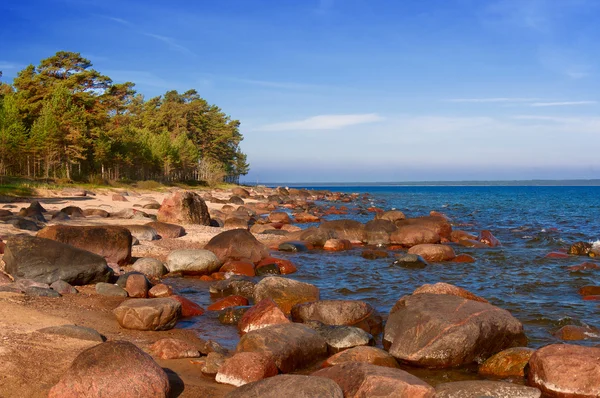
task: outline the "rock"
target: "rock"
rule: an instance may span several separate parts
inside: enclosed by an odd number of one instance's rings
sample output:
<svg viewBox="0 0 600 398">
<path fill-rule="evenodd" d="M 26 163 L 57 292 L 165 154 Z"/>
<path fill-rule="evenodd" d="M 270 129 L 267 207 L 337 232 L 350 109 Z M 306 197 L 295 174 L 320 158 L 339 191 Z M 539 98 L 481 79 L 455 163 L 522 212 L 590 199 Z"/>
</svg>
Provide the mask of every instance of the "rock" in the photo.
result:
<svg viewBox="0 0 600 398">
<path fill-rule="evenodd" d="M 274 211 L 276 212 L 271 212 L 268 217 L 268 221 L 272 223 L 275 223 L 290 224 L 292 221 L 288 214 L 286 212 Z"/>
<path fill-rule="evenodd" d="M 124 196 L 120 194 L 113 194 L 112 197 L 112 201 L 127 202 L 128 202 L 127 198 Z"/>
<path fill-rule="evenodd" d="M 319 301 L 298 304 L 293 306 L 291 313 L 292 319 L 296 322 L 318 321 L 328 325 L 351 326 L 357 327 L 373 335 L 377 335 L 381 333 L 382 329 L 382 317 L 372 306 L 365 302 L 356 300 L 323 300 Z"/>
<path fill-rule="evenodd" d="M 458 254 L 452 261 L 452 262 L 459 263 L 471 263 L 475 262 L 475 258 L 467 254 L 463 254 Z"/>
<path fill-rule="evenodd" d="M 478 241 L 484 244 L 489 247 L 496 247 L 501 246 L 500 241 L 488 230 L 484 230 L 480 232 L 480 237 L 479 235 Z"/>
<path fill-rule="evenodd" d="M 61 211 L 58 212 L 57 212 L 52 216 L 51 220 L 56 221 L 66 221 L 71 219 L 70 216 L 65 213 Z"/>
<path fill-rule="evenodd" d="M 358 346 L 340 352 L 330 357 L 323 363 L 323 367 L 328 367 L 349 362 L 361 362 L 381 366 L 393 368 L 400 368 L 395 358 L 385 351 L 379 348 L 368 346 Z"/>
<path fill-rule="evenodd" d="M 598 295 L 600 295 L 600 286 L 588 285 L 590 286 L 583 286 L 583 287 L 579 289 L 579 294 L 583 296 Z"/>
<path fill-rule="evenodd" d="M 158 221 L 167 223 L 182 224 L 189 224 L 210 225 L 210 216 L 205 202 L 199 195 L 190 191 L 175 192 L 172 196 L 165 198 L 158 212 L 157 217 Z"/>
<path fill-rule="evenodd" d="M 72 188 L 67 188 L 62 190 L 60 194 L 61 196 L 72 197 L 84 197 L 88 194 L 87 193 L 84 189 Z"/>
<path fill-rule="evenodd" d="M 389 241 L 392 244 L 400 245 L 406 247 L 411 247 L 422 244 L 435 244 L 440 243 L 441 239 L 439 235 L 433 230 L 421 225 L 405 225 L 400 227 L 395 231 L 391 233 Z"/>
<path fill-rule="evenodd" d="M 451 242 L 457 243 L 464 239 L 476 241 L 478 237 L 465 231 L 459 230 L 454 229 L 451 234 L 451 239 L 450 237 Z"/>
<path fill-rule="evenodd" d="M 60 280 L 53 282 L 49 287 L 56 291 L 62 295 L 67 294 L 74 294 L 78 293 L 78 290 L 74 287 L 68 283 L 61 280 Z"/>
<path fill-rule="evenodd" d="M 151 298 L 160 298 L 169 297 L 173 295 L 173 289 L 171 286 L 160 283 L 152 287 L 148 292 L 148 296 Z"/>
<path fill-rule="evenodd" d="M 516 346 L 524 346 L 526 342 L 522 324 L 507 311 L 486 303 L 466 299 L 452 295 L 423 293 L 405 297 L 399 300 L 391 310 L 384 332 L 384 347 L 389 347 L 389 352 L 397 359 L 412 365 L 433 368 L 446 368 L 460 366 L 483 360 L 504 349 Z"/>
<path fill-rule="evenodd" d="M 21 230 L 33 231 L 34 232 L 41 230 L 43 228 L 43 224 L 38 224 L 38 222 L 23 218 L 18 217 L 10 219 L 6 222 L 10 223 L 14 227 Z"/>
<path fill-rule="evenodd" d="M 318 216 L 305 212 L 301 212 L 303 213 L 296 213 L 295 212 L 294 217 L 297 223 L 315 223 L 320 221 L 320 219 Z"/>
<path fill-rule="evenodd" d="M 13 236 L 8 240 L 3 259 L 6 265 L 5 271 L 17 279 L 32 279 L 39 282 L 50 284 L 58 280 L 62 280 L 73 285 L 83 285 L 106 281 L 112 276 L 112 270 L 108 267 L 104 258 L 97 255 L 75 247 L 48 239 L 26 236 Z"/>
<path fill-rule="evenodd" d="M 220 233 L 211 239 L 203 249 L 211 251 L 219 258 L 222 264 L 228 260 L 236 260 L 247 259 L 253 263 L 257 263 L 269 255 L 267 247 L 256 239 L 249 231 L 240 229 L 235 229 Z"/>
<path fill-rule="evenodd" d="M 123 297 L 128 297 L 127 291 L 119 286 L 109 283 L 100 282 L 95 285 L 95 289 L 96 293 L 104 296 Z"/>
<path fill-rule="evenodd" d="M 253 296 L 255 303 L 267 298 L 272 299 L 284 313 L 289 314 L 293 306 L 300 303 L 315 301 L 319 300 L 319 289 L 314 285 L 276 276 L 270 276 L 261 280 L 255 287 Z"/>
<path fill-rule="evenodd" d="M 143 330 L 168 330 L 173 328 L 180 317 L 182 313 L 182 305 L 177 301 L 170 298 L 157 298 L 153 299 L 131 299 L 124 302 L 113 311 L 121 327 L 126 329 Z"/>
<path fill-rule="evenodd" d="M 84 351 L 79 354 L 57 384 L 50 391 L 48 398 L 81 397 L 130 397 L 167 398 L 170 389 L 169 380 L 164 370 L 148 355 L 131 343 L 123 341 L 112 341 L 97 345 Z"/>
<path fill-rule="evenodd" d="M 277 367 L 271 357 L 265 354 L 257 352 L 242 352 L 234 354 L 234 356 L 226 360 L 220 368 L 216 376 L 216 382 L 233 385 L 238 387 L 243 385 L 277 375 L 278 371 Z"/>
<path fill-rule="evenodd" d="M 267 298 L 260 301 L 255 305 L 246 311 L 241 318 L 238 324 L 238 328 L 240 332 L 245 333 L 274 325 L 291 323 L 290 321 L 276 304 L 272 300 Z"/>
<path fill-rule="evenodd" d="M 149 202 L 151 203 L 147 203 L 142 206 L 143 209 L 147 209 L 156 210 L 160 209 L 160 203 L 156 202 Z"/>
<path fill-rule="evenodd" d="M 396 257 L 396 260 L 392 264 L 392 266 L 399 266 L 405 268 L 416 268 L 414 269 L 424 268 L 429 265 L 428 262 L 419 255 L 415 254 L 403 254 Z"/>
<path fill-rule="evenodd" d="M 375 219 L 370 221 L 365 224 L 365 243 L 371 245 L 386 245 L 390 243 L 390 235 L 395 232 L 397 228 L 393 222 L 388 220 L 382 219 Z"/>
<path fill-rule="evenodd" d="M 248 299 L 242 296 L 236 295 L 232 295 L 219 300 L 208 306 L 206 310 L 213 311 L 218 311 L 230 307 L 240 306 L 244 306 L 248 305 Z"/>
<path fill-rule="evenodd" d="M 542 392 L 536 388 L 499 381 L 490 381 L 474 380 L 472 381 L 462 381 L 438 384 L 435 390 L 436 393 L 435 398 L 480 398 L 484 397 L 507 398 L 539 398 Z"/>
<path fill-rule="evenodd" d="M 132 267 L 133 270 L 144 274 L 149 277 L 159 278 L 167 273 L 167 269 L 161 261 L 154 258 L 140 258 L 136 260 Z"/>
<path fill-rule="evenodd" d="M 538 388 L 545 394 L 556 397 L 575 397 L 590 398 L 598 396 L 600 389 L 600 347 L 587 347 L 568 344 L 553 344 L 538 349 L 531 357 L 529 361 L 529 367 L 528 380 L 529 384 Z"/>
<path fill-rule="evenodd" d="M 223 223 L 223 228 L 228 230 L 235 229 L 240 229 L 247 230 L 248 228 L 249 223 L 248 218 L 244 217 L 245 218 L 239 217 L 231 216 L 226 218 L 224 224 Z"/>
<path fill-rule="evenodd" d="M 241 187 L 236 187 L 232 189 L 232 194 L 238 196 L 242 198 L 249 198 L 250 196 L 250 192 L 245 189 Z"/>
<path fill-rule="evenodd" d="M 243 316 L 251 307 L 249 306 L 242 307 L 229 307 L 221 311 L 218 316 L 220 323 L 228 325 L 237 325 Z"/>
<path fill-rule="evenodd" d="M 365 225 L 357 221 L 347 219 L 343 220 L 335 220 L 322 222 L 318 229 L 330 235 L 329 238 L 345 239 L 358 244 L 363 243 L 366 239 Z"/>
<path fill-rule="evenodd" d="M 287 241 L 282 243 L 278 246 L 278 250 L 280 251 L 287 252 L 291 252 L 295 253 L 300 252 L 304 252 L 308 251 L 308 248 L 304 242 L 296 241 Z"/>
<path fill-rule="evenodd" d="M 192 249 L 179 249 L 171 252 L 167 257 L 166 267 L 168 268 L 169 272 L 181 272 L 185 274 L 198 275 L 208 275 L 219 270 L 220 266 L 220 261 L 214 253 L 208 250 Z"/>
<path fill-rule="evenodd" d="M 214 377 L 218 374 L 219 370 L 225 362 L 226 358 L 223 354 L 215 352 L 210 352 L 204 360 L 204 365 L 201 369 L 201 371 L 204 375 Z"/>
<path fill-rule="evenodd" d="M 135 298 L 144 298 L 148 297 L 148 292 L 151 286 L 150 282 L 146 278 L 143 274 L 132 274 L 127 278 L 126 282 L 125 289 L 130 297 Z"/>
<path fill-rule="evenodd" d="M 197 348 L 185 341 L 173 338 L 162 338 L 154 343 L 150 348 L 153 355 L 161 359 L 196 358 L 202 356 L 201 355 Z"/>
<path fill-rule="evenodd" d="M 439 244 L 420 244 L 410 248 L 408 251 L 409 254 L 416 254 L 422 256 L 426 261 L 435 262 L 439 262 L 448 261 L 452 260 L 455 256 L 454 250 L 450 246 Z"/>
<path fill-rule="evenodd" d="M 435 395 L 435 390 L 430 385 L 409 373 L 399 369 L 379 366 L 361 362 L 349 362 L 322 369 L 312 374 L 314 376 L 325 377 L 330 379 L 337 383 L 343 390 L 345 398 L 375 397 L 404 398 L 433 398 Z"/>
<path fill-rule="evenodd" d="M 130 271 L 119 275 L 115 284 L 116 285 L 124 289 L 125 289 L 127 282 L 128 278 L 132 275 L 139 275 L 143 276 L 143 274 L 135 271 Z"/>
<path fill-rule="evenodd" d="M 386 251 L 380 250 L 373 250 L 367 249 L 362 251 L 361 256 L 362 257 L 366 259 L 373 260 L 390 257 L 389 256 L 389 255 Z"/>
<path fill-rule="evenodd" d="M 162 222 L 150 222 L 145 225 L 154 229 L 163 239 L 172 238 L 178 238 L 186 234 L 185 229 L 179 225 Z"/>
<path fill-rule="evenodd" d="M 589 270 L 593 270 L 600 269 L 600 265 L 597 264 L 592 262 L 584 262 L 578 265 L 570 266 L 567 269 L 571 272 L 576 272 Z"/>
<path fill-rule="evenodd" d="M 589 326 L 566 325 L 558 330 L 554 335 L 557 338 L 566 341 L 576 341 L 592 339 L 596 339 L 600 338 L 600 330 Z"/>
<path fill-rule="evenodd" d="M 285 275 L 293 273 L 297 271 L 296 267 L 291 261 L 284 259 L 273 257 L 266 257 L 257 264 L 257 268 L 259 268 L 268 265 L 272 265 L 272 264 L 276 265 L 280 272 L 280 273 Z"/>
<path fill-rule="evenodd" d="M 352 249 L 352 245 L 350 241 L 349 240 L 339 239 L 328 239 L 325 243 L 323 247 L 324 250 L 331 251 L 343 251 Z"/>
<path fill-rule="evenodd" d="M 84 216 L 87 217 L 94 216 L 99 217 L 106 218 L 110 216 L 110 213 L 105 210 L 101 209 L 84 209 L 83 212 Z"/>
<path fill-rule="evenodd" d="M 241 277 L 232 276 L 231 278 L 211 284 L 209 288 L 210 295 L 216 297 L 222 297 L 232 295 L 240 295 L 247 298 L 253 298 L 255 286 L 255 284 L 249 280 L 241 279 L 237 279 Z"/>
<path fill-rule="evenodd" d="M 56 291 L 49 288 L 44 288 L 35 286 L 31 286 L 24 289 L 24 293 L 28 296 L 43 297 L 57 298 L 61 297 L 61 294 Z"/>
<path fill-rule="evenodd" d="M 202 307 L 188 299 L 177 295 L 173 295 L 168 298 L 178 302 L 181 306 L 181 317 L 190 317 L 199 316 L 205 313 Z"/>
<path fill-rule="evenodd" d="M 334 381 L 327 378 L 301 375 L 279 375 L 244 385 L 232 391 L 225 396 L 227 398 L 246 398 L 250 397 L 271 398 L 280 398 L 284 397 L 297 398 L 345 398 L 341 389 Z"/>
<path fill-rule="evenodd" d="M 415 225 L 423 227 L 431 230 L 436 233 L 443 240 L 449 241 L 451 237 L 452 228 L 450 224 L 444 217 L 434 216 L 424 216 L 426 217 L 409 218 L 402 220 L 398 220 L 394 222 L 399 229 L 408 225 Z"/>
<path fill-rule="evenodd" d="M 384 212 L 381 213 L 377 213 L 375 216 L 376 219 L 379 219 L 388 220 L 395 223 L 397 221 L 406 219 L 406 217 L 403 212 L 396 210 L 393 210 Z"/>
<path fill-rule="evenodd" d="M 374 344 L 373 336 L 363 330 L 362 329 L 350 326 L 330 326 L 317 321 L 309 321 L 304 323 L 319 333 L 326 341 L 329 353 L 334 354 L 353 347 L 370 345 Z"/>
<path fill-rule="evenodd" d="M 49 289 L 50 287 L 48 284 L 44 283 L 36 282 L 35 280 L 27 279 L 19 279 L 15 281 L 14 286 L 22 291 L 30 287 L 37 287 L 43 289 Z"/>
<path fill-rule="evenodd" d="M 290 324 L 274 325 L 251 331 L 242 336 L 237 347 L 237 352 L 260 352 L 270 355 L 281 372 L 286 373 L 302 368 L 311 364 L 323 357 L 327 355 L 327 346 L 325 340 L 317 332 L 306 326 L 301 324 L 289 323 Z"/>
<path fill-rule="evenodd" d="M 59 211 L 68 215 L 73 218 L 85 218 L 85 215 L 83 211 L 80 207 L 74 206 L 68 206 L 62 209 Z"/>
<path fill-rule="evenodd" d="M 568 254 L 577 255 L 589 255 L 593 247 L 593 244 L 588 242 L 577 242 L 572 245 L 571 246 L 568 251 Z"/>
<path fill-rule="evenodd" d="M 478 371 L 481 375 L 501 378 L 516 377 L 525 377 L 525 368 L 527 365 L 530 358 L 535 351 L 534 349 L 523 347 L 514 347 L 502 351 L 489 358 L 483 363 L 479 367 Z"/>
<path fill-rule="evenodd" d="M 43 328 L 38 330 L 38 332 L 48 334 L 59 335 L 82 340 L 94 341 L 102 343 L 106 340 L 100 333 L 93 329 L 81 326 L 71 325 L 63 325 L 61 326 L 55 326 Z"/>
<path fill-rule="evenodd" d="M 130 232 L 125 228 L 117 226 L 84 226 L 62 225 L 52 225 L 44 228 L 37 233 L 37 237 L 49 239 L 74 246 L 81 249 L 94 253 L 105 258 L 107 262 L 121 265 L 128 264 L 131 259 L 131 251 L 132 237 Z"/>
<path fill-rule="evenodd" d="M 141 241 L 151 241 L 159 239 L 158 233 L 151 227 L 147 225 L 125 225 L 123 227 L 129 230 L 132 236 Z"/>
<path fill-rule="evenodd" d="M 479 302 L 488 303 L 487 300 L 472 293 L 462 288 L 447 283 L 439 282 L 432 285 L 428 284 L 423 285 L 415 290 L 412 294 L 422 294 L 426 293 L 433 294 L 445 294 L 452 295 L 470 300 L 479 301 Z"/>
<path fill-rule="evenodd" d="M 244 201 L 241 197 L 234 195 L 232 195 L 229 199 L 229 203 L 240 205 L 244 205 Z"/>
<path fill-rule="evenodd" d="M 219 272 L 223 272 L 225 273 L 229 272 L 238 275 L 251 276 L 255 276 L 255 268 L 254 264 L 248 261 L 239 261 L 231 260 L 224 264 L 219 270 Z"/>
</svg>

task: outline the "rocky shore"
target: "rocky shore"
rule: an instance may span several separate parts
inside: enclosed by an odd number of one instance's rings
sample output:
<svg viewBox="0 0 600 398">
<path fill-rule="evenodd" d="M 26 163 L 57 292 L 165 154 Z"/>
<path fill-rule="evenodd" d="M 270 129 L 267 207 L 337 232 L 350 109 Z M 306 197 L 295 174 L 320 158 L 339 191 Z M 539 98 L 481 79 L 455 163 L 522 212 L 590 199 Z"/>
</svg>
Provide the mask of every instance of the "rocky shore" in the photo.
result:
<svg viewBox="0 0 600 398">
<path fill-rule="evenodd" d="M 427 217 L 407 218 L 401 211 L 371 207 L 366 196 L 317 191 L 256 187 L 248 190 L 240 187 L 230 190 L 153 192 L 68 190 L 33 199 L 6 200 L 0 211 L 0 229 L 2 260 L 0 278 L 0 397 L 9 397 L 145 397 L 417 397 L 600 397 L 600 348 L 556 343 L 535 350 L 528 347 L 523 325 L 513 314 L 462 288 L 442 282 L 420 286 L 412 294 L 400 297 L 388 314 L 381 314 L 366 301 L 326 299 L 328 294 L 312 284 L 293 279 L 298 267 L 277 252 L 344 251 L 360 247 L 364 259 L 387 257 L 398 267 L 421 268 L 440 262 L 471 263 L 474 257 L 458 253 L 460 248 L 497 247 L 502 243 L 487 229 L 474 236 L 456 228 L 444 214 L 433 211 Z M 234 351 L 215 341 L 201 339 L 190 330 L 175 327 L 180 320 L 201 323 L 207 311 L 216 311 L 222 324 L 237 326 L 240 338 Z M 211 305 L 204 308 L 182 296 L 168 281 L 174 278 L 194 278 L 210 284 Z M 476 366 L 480 380 L 436 382 L 420 377 L 423 369 L 452 369 Z M 566 253 L 549 253 L 555 256 L 597 256 L 595 246 L 579 241 Z M 569 325 L 559 331 L 565 342 L 596 331 Z M 367 224 L 342 217 L 353 207 L 374 215 Z M 583 286 L 581 295 L 590 300 L 600 296 L 600 286 Z M 597 264 L 584 262 L 580 267 L 592 267 Z"/>
</svg>

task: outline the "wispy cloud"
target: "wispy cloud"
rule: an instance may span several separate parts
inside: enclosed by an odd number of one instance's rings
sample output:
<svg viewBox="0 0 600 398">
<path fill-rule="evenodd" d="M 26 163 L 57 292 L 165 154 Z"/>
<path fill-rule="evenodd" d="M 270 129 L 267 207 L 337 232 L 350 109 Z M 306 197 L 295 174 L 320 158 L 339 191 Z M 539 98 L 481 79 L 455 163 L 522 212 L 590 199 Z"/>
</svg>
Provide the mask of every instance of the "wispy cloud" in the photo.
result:
<svg viewBox="0 0 600 398">
<path fill-rule="evenodd" d="M 370 113 L 368 114 L 351 114 L 329 115 L 322 115 L 311 117 L 301 120 L 278 123 L 270 124 L 256 128 L 256 130 L 263 131 L 289 131 L 312 130 L 335 130 L 346 127 L 362 124 L 378 122 L 385 119 L 376 113 Z"/>
<path fill-rule="evenodd" d="M 538 98 L 519 98 L 497 97 L 492 98 L 462 98 L 446 99 L 445 102 L 466 103 L 508 103 L 527 102 L 538 101 L 542 99 Z"/>
<path fill-rule="evenodd" d="M 186 47 L 180 44 L 173 38 L 152 33 L 142 32 L 143 35 L 153 38 L 168 45 L 172 49 L 180 52 L 186 54 L 195 56 L 196 54 Z"/>
<path fill-rule="evenodd" d="M 541 107 L 562 106 L 569 106 L 590 105 L 597 104 L 597 101 L 564 101 L 562 102 L 537 102 L 530 104 L 530 106 L 535 107 Z"/>
<path fill-rule="evenodd" d="M 22 65 L 17 64 L 15 63 L 3 61 L 0 61 L 0 70 L 9 70 L 22 68 Z"/>
<path fill-rule="evenodd" d="M 114 81 L 119 82 L 123 82 L 130 81 L 136 83 L 136 85 L 164 89 L 172 89 L 179 88 L 180 84 L 177 82 L 169 81 L 149 71 L 131 70 L 107 70 L 106 73 L 113 78 Z"/>
<path fill-rule="evenodd" d="M 105 19 L 110 20 L 117 23 L 124 25 L 131 26 L 133 25 L 130 21 L 120 18 L 108 15 L 98 14 L 92 14 L 95 16 Z"/>
<path fill-rule="evenodd" d="M 250 79 L 240 78 L 232 78 L 227 78 L 227 80 L 250 85 L 272 88 L 291 90 L 304 90 L 319 89 L 326 88 L 326 86 L 314 84 L 306 83 L 291 82 L 271 81 Z"/>
</svg>

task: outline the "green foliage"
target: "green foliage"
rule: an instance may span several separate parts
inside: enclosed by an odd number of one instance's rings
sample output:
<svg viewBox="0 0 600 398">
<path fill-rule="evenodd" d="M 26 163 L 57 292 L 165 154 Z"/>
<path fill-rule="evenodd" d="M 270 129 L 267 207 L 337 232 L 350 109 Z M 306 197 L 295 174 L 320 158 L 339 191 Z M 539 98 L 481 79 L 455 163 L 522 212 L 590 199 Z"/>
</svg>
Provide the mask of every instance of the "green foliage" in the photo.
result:
<svg viewBox="0 0 600 398">
<path fill-rule="evenodd" d="M 12 85 L 0 84 L 0 175 L 15 175 L 85 181 L 147 180 L 174 181 L 198 181 L 209 175 L 210 184 L 248 173 L 248 165 L 239 145 L 243 138 L 239 130 L 240 123 L 203 99 L 193 89 L 181 94 L 176 91 L 169 91 L 164 95 L 146 100 L 135 92 L 133 83 L 116 84 L 108 77 L 93 69 L 91 62 L 77 53 L 61 51 L 36 66 L 30 65 L 18 73 Z"/>
</svg>

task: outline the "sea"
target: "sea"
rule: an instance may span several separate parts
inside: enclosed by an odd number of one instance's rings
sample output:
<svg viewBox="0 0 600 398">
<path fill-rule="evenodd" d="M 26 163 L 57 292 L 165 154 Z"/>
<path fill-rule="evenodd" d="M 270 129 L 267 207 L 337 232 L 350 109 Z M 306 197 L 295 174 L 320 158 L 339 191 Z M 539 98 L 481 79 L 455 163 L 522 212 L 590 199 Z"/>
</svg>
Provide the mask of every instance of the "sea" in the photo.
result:
<svg viewBox="0 0 600 398">
<path fill-rule="evenodd" d="M 473 263 L 438 263 L 419 269 L 406 269 L 393 265 L 393 255 L 399 251 L 390 251 L 390 258 L 370 260 L 361 257 L 362 248 L 341 252 L 312 251 L 297 253 L 278 252 L 274 255 L 290 260 L 297 265 L 298 272 L 288 277 L 319 286 L 322 299 L 340 299 L 363 300 L 375 307 L 386 318 L 395 301 L 424 284 L 444 282 L 462 287 L 486 299 L 492 304 L 507 310 L 523 323 L 530 347 L 534 348 L 559 341 L 553 334 L 564 325 L 585 325 L 600 327 L 600 301 L 584 301 L 578 290 L 585 285 L 600 285 L 600 270 L 570 272 L 567 267 L 588 261 L 600 264 L 599 260 L 583 256 L 571 256 L 565 259 L 547 258 L 548 253 L 567 249 L 577 241 L 598 242 L 600 238 L 600 186 L 373 186 L 307 186 L 301 188 L 368 194 L 367 200 L 347 205 L 351 210 L 348 215 L 330 215 L 326 219 L 350 218 L 364 223 L 372 219 L 374 214 L 365 210 L 371 205 L 386 210 L 399 209 L 408 217 L 426 216 L 433 210 L 443 213 L 452 219 L 453 227 L 476 235 L 482 230 L 490 230 L 502 243 L 501 247 L 481 249 L 453 245 L 456 252 L 469 254 L 477 260 Z M 207 313 L 203 317 L 181 323 L 179 327 L 192 328 L 203 338 L 215 340 L 232 349 L 239 339 L 235 326 L 219 325 L 216 314 Z M 212 302 L 208 292 L 208 283 L 185 278 L 173 282 L 189 298 L 204 306 Z M 592 339 L 576 344 L 597 345 L 600 340 Z M 323 206 L 342 205 L 323 201 Z"/>
</svg>

